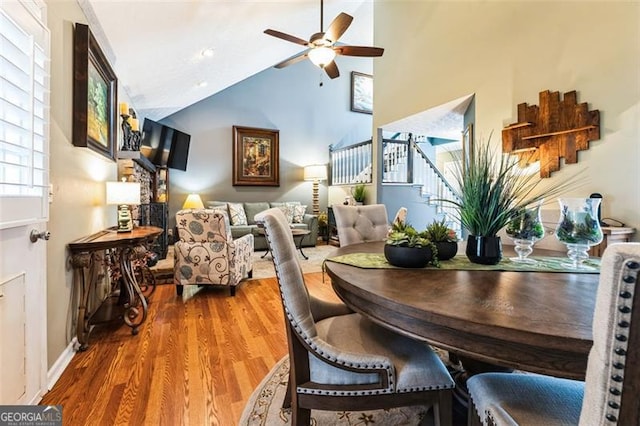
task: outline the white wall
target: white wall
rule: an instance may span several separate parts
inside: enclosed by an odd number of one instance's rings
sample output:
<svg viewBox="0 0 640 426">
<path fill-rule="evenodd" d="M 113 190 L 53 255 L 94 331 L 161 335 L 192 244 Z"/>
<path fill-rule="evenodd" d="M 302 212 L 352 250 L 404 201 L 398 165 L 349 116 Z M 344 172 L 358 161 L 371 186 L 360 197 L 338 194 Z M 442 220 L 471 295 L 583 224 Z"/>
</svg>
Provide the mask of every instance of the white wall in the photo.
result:
<svg viewBox="0 0 640 426">
<path fill-rule="evenodd" d="M 571 190 L 567 195 L 586 196 L 596 191 L 604 195 L 602 217 L 614 217 L 633 227 L 640 228 L 639 142 L 640 138 L 640 3 L 609 1 L 583 2 L 463 1 L 400 1 L 374 3 L 375 44 L 385 48 L 384 56 L 374 61 L 375 84 L 374 91 L 374 128 L 471 93 L 475 93 L 476 137 L 486 140 L 493 131 L 492 143 L 499 144 L 502 127 L 517 121 L 516 105 L 523 102 L 538 105 L 538 93 L 545 90 L 564 92 L 577 90 L 578 102 L 587 102 L 590 109 L 599 109 L 601 118 L 601 140 L 591 142 L 589 150 L 578 152 L 578 165 L 564 165 L 550 179 L 563 180 L 584 168 L 584 185 Z M 552 199 L 548 209 L 558 209 L 557 204 Z"/>
</svg>

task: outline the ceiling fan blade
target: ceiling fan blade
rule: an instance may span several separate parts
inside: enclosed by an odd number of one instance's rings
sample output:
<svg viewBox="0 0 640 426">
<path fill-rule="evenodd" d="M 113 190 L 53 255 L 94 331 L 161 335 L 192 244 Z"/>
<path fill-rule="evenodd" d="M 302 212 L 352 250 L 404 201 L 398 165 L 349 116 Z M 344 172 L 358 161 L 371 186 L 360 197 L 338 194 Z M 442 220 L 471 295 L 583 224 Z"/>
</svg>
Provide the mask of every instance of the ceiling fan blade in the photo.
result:
<svg viewBox="0 0 640 426">
<path fill-rule="evenodd" d="M 328 76 L 332 79 L 338 78 L 340 74 L 337 66 L 334 60 L 324 67 L 324 69 Z"/>
<path fill-rule="evenodd" d="M 353 19 L 353 17 L 345 13 L 341 13 L 333 20 L 325 33 L 325 38 L 335 43 L 349 27 Z"/>
<path fill-rule="evenodd" d="M 363 46 L 334 46 L 334 51 L 338 54 L 348 56 L 374 57 L 378 57 L 383 55 L 384 50 L 383 48 Z"/>
<path fill-rule="evenodd" d="M 280 69 L 290 65 L 294 64 L 303 60 L 307 58 L 307 56 L 308 50 L 301 52 L 298 54 L 279 63 L 274 66 L 275 68 Z"/>
<path fill-rule="evenodd" d="M 266 29 L 264 33 L 284 40 L 305 46 L 309 45 L 308 44 L 308 41 L 299 38 L 276 30 L 270 29 Z"/>
</svg>

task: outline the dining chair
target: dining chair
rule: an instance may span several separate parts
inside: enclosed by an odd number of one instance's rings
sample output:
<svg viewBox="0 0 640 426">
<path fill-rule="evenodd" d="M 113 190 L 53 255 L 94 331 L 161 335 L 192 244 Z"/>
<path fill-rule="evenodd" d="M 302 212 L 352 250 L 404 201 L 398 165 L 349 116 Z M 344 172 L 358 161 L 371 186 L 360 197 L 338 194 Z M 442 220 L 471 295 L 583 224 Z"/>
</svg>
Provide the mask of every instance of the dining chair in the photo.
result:
<svg viewBox="0 0 640 426">
<path fill-rule="evenodd" d="M 292 408 L 292 425 L 308 425 L 311 420 L 311 409 L 334 411 L 379 409 L 432 403 L 436 425 L 450 425 L 452 420 L 452 391 L 454 383 L 445 366 L 428 344 L 392 332 L 353 312 L 344 304 L 324 301 L 308 293 L 294 242 L 285 217 L 279 209 L 270 209 L 257 215 L 256 220 L 264 224 L 267 239 L 272 248 L 273 259 L 285 317 L 290 365 L 290 373 L 287 396 L 284 405 Z"/>
<path fill-rule="evenodd" d="M 611 244 L 605 251 L 602 260 L 593 321 L 593 346 L 589 352 L 585 382 L 531 374 L 485 373 L 474 376 L 466 382 L 472 403 L 469 407 L 469 424 L 498 425 L 640 425 L 640 399 L 637 394 L 640 389 L 640 320 L 640 292 L 637 285 L 640 268 L 640 243 Z"/>
<path fill-rule="evenodd" d="M 371 205 L 355 206 L 334 205 L 333 208 L 338 236 L 341 247 L 362 242 L 381 241 L 386 239 L 390 226 L 386 208 L 384 204 L 375 204 Z"/>
</svg>

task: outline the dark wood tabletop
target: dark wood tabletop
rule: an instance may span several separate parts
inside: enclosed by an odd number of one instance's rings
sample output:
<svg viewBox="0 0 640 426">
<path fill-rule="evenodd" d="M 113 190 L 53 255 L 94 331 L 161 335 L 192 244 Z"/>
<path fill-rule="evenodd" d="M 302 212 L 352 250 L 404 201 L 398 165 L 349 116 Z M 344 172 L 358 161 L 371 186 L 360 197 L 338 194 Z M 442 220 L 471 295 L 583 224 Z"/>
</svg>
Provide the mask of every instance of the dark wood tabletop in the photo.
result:
<svg viewBox="0 0 640 426">
<path fill-rule="evenodd" d="M 94 251 L 128 246 L 148 239 L 155 238 L 163 232 L 162 228 L 151 226 L 136 226 L 131 231 L 125 232 L 117 232 L 115 227 L 100 231 L 96 233 L 76 240 L 68 244 L 72 253 L 87 251 Z"/>
<path fill-rule="evenodd" d="M 325 263 L 326 270 L 338 295 L 347 305 L 381 325 L 460 355 L 497 365 L 561 377 L 583 379 L 586 371 L 588 353 L 592 345 L 592 322 L 599 274 L 544 272 L 471 271 L 434 269 L 365 269 L 329 261 Z M 351 245 L 337 249 L 332 255 L 362 252 L 383 252 L 383 242 Z M 546 256 L 566 254 L 535 249 L 535 255 Z M 510 255 L 510 249 L 505 246 L 505 256 Z"/>
</svg>

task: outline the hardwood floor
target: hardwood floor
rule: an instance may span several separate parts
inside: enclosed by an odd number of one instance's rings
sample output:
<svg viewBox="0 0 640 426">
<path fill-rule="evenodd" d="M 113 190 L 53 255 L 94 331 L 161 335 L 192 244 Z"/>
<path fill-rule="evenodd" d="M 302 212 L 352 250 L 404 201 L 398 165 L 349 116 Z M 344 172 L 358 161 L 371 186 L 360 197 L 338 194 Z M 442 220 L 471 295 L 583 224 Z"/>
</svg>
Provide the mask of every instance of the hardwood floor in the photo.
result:
<svg viewBox="0 0 640 426">
<path fill-rule="evenodd" d="M 282 309 L 276 278 L 243 281 L 235 297 L 230 297 L 228 289 L 185 286 L 183 298 L 178 298 L 174 285 L 159 285 L 150 299 L 149 315 L 136 337 L 132 335 L 129 327 L 118 324 L 97 326 L 91 334 L 87 351 L 77 353 L 52 390 L 46 394 L 40 404 L 62 404 L 64 425 L 236 425 L 246 402 L 254 389 L 276 362 L 286 354 L 287 348 Z M 335 298 L 328 276 L 323 280 L 322 273 L 305 274 L 309 291 L 322 297 Z"/>
</svg>

